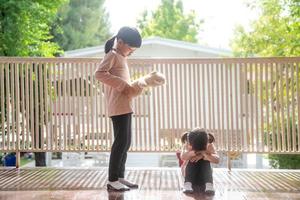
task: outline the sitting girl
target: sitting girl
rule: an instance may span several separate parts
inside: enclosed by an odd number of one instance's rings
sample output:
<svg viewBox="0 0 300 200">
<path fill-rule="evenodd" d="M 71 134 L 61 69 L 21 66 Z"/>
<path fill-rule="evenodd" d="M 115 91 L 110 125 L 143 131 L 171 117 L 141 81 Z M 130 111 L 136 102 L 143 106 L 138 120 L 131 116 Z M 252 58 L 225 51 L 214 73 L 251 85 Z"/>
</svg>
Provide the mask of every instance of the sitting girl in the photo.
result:
<svg viewBox="0 0 300 200">
<path fill-rule="evenodd" d="M 201 129 L 195 129 L 190 132 L 187 132 L 182 135 L 181 140 L 183 144 L 182 152 L 180 157 L 183 161 L 181 167 L 182 173 L 185 179 L 183 191 L 185 193 L 193 193 L 193 185 L 205 186 L 205 194 L 214 194 L 212 170 L 210 162 L 218 164 L 219 162 L 219 157 L 216 153 L 213 143 L 215 140 L 212 134 L 208 133 Z"/>
</svg>

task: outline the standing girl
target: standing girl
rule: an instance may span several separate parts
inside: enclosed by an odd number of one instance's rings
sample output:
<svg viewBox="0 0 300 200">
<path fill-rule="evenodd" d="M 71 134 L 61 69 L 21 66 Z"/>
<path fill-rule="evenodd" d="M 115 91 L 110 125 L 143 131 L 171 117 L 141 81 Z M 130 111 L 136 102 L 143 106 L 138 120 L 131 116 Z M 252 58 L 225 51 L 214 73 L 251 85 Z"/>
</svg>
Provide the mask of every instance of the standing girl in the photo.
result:
<svg viewBox="0 0 300 200">
<path fill-rule="evenodd" d="M 108 115 L 112 120 L 114 135 L 115 139 L 112 146 L 109 164 L 109 174 L 107 188 L 109 190 L 124 191 L 130 188 L 138 188 L 138 185 L 130 182 L 124 178 L 125 166 L 127 155 L 131 142 L 131 123 L 133 110 L 132 107 L 132 98 L 138 95 L 142 92 L 143 88 L 139 83 L 132 87 L 131 83 L 129 71 L 127 63 L 127 57 L 131 55 L 135 50 L 141 46 L 142 39 L 140 34 L 135 28 L 129 27 L 123 27 L 118 31 L 117 35 L 108 40 L 105 45 L 105 52 L 106 54 L 100 64 L 97 68 L 95 74 L 95 78 L 103 83 L 104 83 L 104 93 L 107 105 Z"/>
</svg>

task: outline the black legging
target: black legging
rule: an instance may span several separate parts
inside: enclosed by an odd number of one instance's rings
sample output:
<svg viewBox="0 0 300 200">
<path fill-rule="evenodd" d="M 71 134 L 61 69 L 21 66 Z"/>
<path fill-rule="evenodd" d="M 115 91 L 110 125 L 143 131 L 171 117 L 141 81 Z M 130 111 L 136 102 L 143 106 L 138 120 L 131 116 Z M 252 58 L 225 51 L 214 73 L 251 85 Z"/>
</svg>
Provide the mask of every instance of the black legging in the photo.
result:
<svg viewBox="0 0 300 200">
<path fill-rule="evenodd" d="M 111 150 L 111 152 L 109 164 L 109 175 L 108 180 L 111 181 L 117 181 L 119 177 L 120 178 L 124 178 L 125 170 L 125 165 L 127 157 L 127 151 L 128 151 L 131 144 L 131 123 L 132 113 L 122 115 L 114 116 L 111 117 L 113 125 L 114 133 L 114 141 Z"/>
<path fill-rule="evenodd" d="M 185 182 L 191 182 L 193 186 L 194 185 L 203 185 L 206 183 L 213 183 L 212 170 L 211 166 L 209 161 L 201 159 L 202 160 L 200 160 L 196 162 L 188 162 L 188 163 L 185 170 Z"/>
</svg>

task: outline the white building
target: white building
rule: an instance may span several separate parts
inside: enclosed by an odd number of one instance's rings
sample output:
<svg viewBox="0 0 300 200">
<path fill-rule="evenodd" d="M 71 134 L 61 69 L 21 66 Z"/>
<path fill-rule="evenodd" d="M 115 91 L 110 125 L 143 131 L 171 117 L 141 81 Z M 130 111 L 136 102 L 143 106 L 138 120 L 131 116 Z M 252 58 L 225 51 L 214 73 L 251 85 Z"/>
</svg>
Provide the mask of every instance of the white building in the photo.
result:
<svg viewBox="0 0 300 200">
<path fill-rule="evenodd" d="M 213 48 L 193 43 L 157 37 L 153 37 L 151 38 L 147 38 L 143 40 L 141 48 L 132 54 L 131 58 L 200 58 L 221 57 L 228 57 L 232 56 L 232 52 L 228 50 Z M 101 58 L 105 55 L 104 50 L 104 44 L 99 46 L 91 47 L 80 49 L 68 51 L 65 52 L 64 57 L 94 57 Z"/>
</svg>

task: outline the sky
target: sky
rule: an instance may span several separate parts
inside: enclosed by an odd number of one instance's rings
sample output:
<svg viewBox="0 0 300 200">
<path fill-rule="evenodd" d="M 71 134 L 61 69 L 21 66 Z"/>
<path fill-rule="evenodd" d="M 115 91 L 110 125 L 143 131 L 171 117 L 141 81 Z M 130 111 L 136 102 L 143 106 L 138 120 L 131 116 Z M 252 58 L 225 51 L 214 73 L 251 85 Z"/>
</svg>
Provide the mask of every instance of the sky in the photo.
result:
<svg viewBox="0 0 300 200">
<path fill-rule="evenodd" d="M 240 24 L 246 27 L 249 27 L 249 22 L 257 17 L 257 11 L 249 9 L 246 5 L 246 0 L 182 0 L 185 13 L 195 9 L 198 19 L 203 19 L 204 23 L 201 28 L 202 30 L 199 34 L 198 39 L 199 43 L 207 46 L 226 49 L 230 49 L 230 39 L 232 38 L 235 26 Z M 121 26 L 136 26 L 137 19 L 145 9 L 153 11 L 160 4 L 161 0 L 106 0 L 105 5 L 106 9 L 110 16 L 111 30 L 115 34 Z"/>
</svg>

